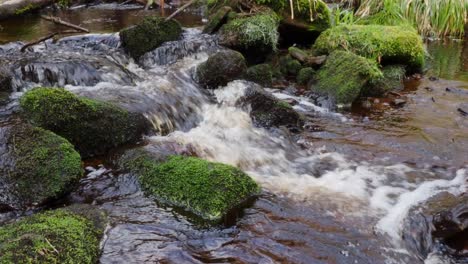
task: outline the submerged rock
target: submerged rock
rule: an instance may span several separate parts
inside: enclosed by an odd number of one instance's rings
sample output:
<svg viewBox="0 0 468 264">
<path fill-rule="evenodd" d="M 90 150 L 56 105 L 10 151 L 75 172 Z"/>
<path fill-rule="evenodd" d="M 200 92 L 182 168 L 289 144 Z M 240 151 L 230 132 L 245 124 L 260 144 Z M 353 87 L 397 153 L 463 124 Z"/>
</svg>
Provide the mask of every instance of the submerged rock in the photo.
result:
<svg viewBox="0 0 468 264">
<path fill-rule="evenodd" d="M 407 65 L 411 71 L 420 71 L 424 65 L 425 55 L 425 51 L 422 39 L 414 29 L 405 27 L 397 26 L 365 25 L 340 25 L 327 30 L 321 34 L 315 43 L 314 48 L 319 54 L 329 54 L 336 50 L 346 50 L 374 60 L 378 60 L 383 64 L 400 64 Z"/>
<path fill-rule="evenodd" d="M 146 194 L 153 196 L 157 199 L 181 207 L 205 219 L 212 220 L 219 220 L 231 210 L 239 206 L 250 198 L 259 193 L 259 186 L 246 174 L 237 168 L 225 164 L 209 162 L 198 158 L 179 156 L 172 156 L 156 157 L 144 151 L 136 150 L 126 154 L 123 159 L 123 166 L 138 175 L 139 182 Z"/>
<path fill-rule="evenodd" d="M 254 82 L 259 84 L 263 86 L 270 86 L 272 85 L 273 73 L 271 65 L 267 64 L 260 64 L 249 67 L 246 71 L 244 77 L 246 80 Z"/>
<path fill-rule="evenodd" d="M 274 12 L 266 12 L 248 17 L 242 17 L 231 20 L 221 28 L 220 35 L 220 44 L 227 47 L 241 52 L 249 61 L 256 62 L 262 62 L 268 54 L 276 50 L 279 36 L 277 30 L 279 23 L 279 19 Z"/>
<path fill-rule="evenodd" d="M 301 128 L 304 121 L 300 114 L 295 111 L 288 103 L 278 99 L 258 86 L 254 85 L 247 88 L 243 96 L 238 102 L 242 107 L 251 108 L 250 115 L 255 125 L 266 128 L 285 126 L 289 128 Z"/>
<path fill-rule="evenodd" d="M 120 31 L 120 36 L 123 48 L 135 59 L 137 59 L 146 53 L 158 47 L 165 42 L 178 40 L 182 33 L 182 29 L 179 23 L 174 20 L 165 21 L 164 18 L 157 16 L 150 16 L 152 17 L 147 17 L 140 23 L 132 27 L 124 29 Z"/>
<path fill-rule="evenodd" d="M 89 206 L 74 206 L 69 208 L 61 209 L 39 213 L 35 215 L 26 217 L 17 222 L 0 227 L 0 263 L 79 263 L 90 264 L 97 263 L 99 258 L 100 250 L 99 244 L 104 232 L 105 222 L 106 221 L 104 213 Z"/>
<path fill-rule="evenodd" d="M 209 57 L 207 61 L 199 65 L 196 71 L 196 77 L 199 83 L 205 88 L 211 89 L 215 89 L 220 86 L 224 86 L 228 83 L 240 77 L 244 72 L 247 68 L 245 60 L 242 54 L 238 52 L 230 50 L 221 51 Z"/>
<path fill-rule="evenodd" d="M 25 93 L 20 100 L 20 104 L 26 117 L 38 126 L 48 129 L 64 137 L 74 144 L 84 158 L 104 154 L 113 148 L 126 144 L 132 144 L 138 142 L 145 133 L 149 132 L 151 126 L 149 122 L 142 114 L 129 112 L 115 105 L 108 103 L 76 96 L 72 93 L 61 88 L 35 88 Z"/>
<path fill-rule="evenodd" d="M 468 103 L 461 103 L 457 108 L 458 112 L 463 116 L 467 117 L 468 115 Z"/>
<path fill-rule="evenodd" d="M 312 86 L 312 90 L 321 94 L 326 94 L 334 98 L 338 104 L 349 104 L 356 100 L 360 96 L 361 92 L 371 80 L 382 78 L 383 76 L 376 63 L 370 60 L 346 51 L 334 51 L 328 58 L 325 64 L 317 73 L 317 84 Z"/>
<path fill-rule="evenodd" d="M 464 194 L 458 196 L 446 192 L 437 195 L 430 199 L 424 204 L 413 209 L 413 211 L 405 222 L 403 233 L 403 239 L 412 250 L 419 253 L 422 259 L 426 258 L 431 252 L 437 252 L 448 255 L 455 259 L 463 260 L 468 258 L 468 251 L 466 248 L 468 241 L 468 195 Z"/>
<path fill-rule="evenodd" d="M 76 152 L 71 144 L 65 139 L 49 131 L 26 124 L 19 124 L 8 127 L 4 127 L 0 129 L 3 135 L 0 141 L 0 157 L 1 155 L 0 170 L 0 210 L 25 209 L 32 206 L 41 205 L 50 200 L 58 198 L 67 192 L 70 191 L 74 184 L 78 182 L 83 173 L 80 155 Z"/>
</svg>

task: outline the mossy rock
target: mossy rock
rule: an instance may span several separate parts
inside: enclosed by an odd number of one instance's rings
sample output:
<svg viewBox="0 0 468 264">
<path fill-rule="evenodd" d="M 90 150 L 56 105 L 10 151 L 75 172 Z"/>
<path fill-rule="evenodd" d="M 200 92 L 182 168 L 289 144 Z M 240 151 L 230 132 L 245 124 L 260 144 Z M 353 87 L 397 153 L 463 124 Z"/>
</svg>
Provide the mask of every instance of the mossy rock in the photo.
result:
<svg viewBox="0 0 468 264">
<path fill-rule="evenodd" d="M 425 51 L 421 37 L 418 34 L 414 29 L 408 27 L 396 26 L 368 25 L 340 25 L 327 30 L 322 33 L 314 44 L 314 50 L 320 54 L 328 54 L 336 50 L 345 50 L 350 51 L 358 55 L 378 61 L 385 65 L 392 64 L 400 64 L 407 65 L 409 70 L 418 71 L 422 69 L 425 59 Z"/>
<path fill-rule="evenodd" d="M 126 144 L 132 144 L 137 142 L 141 139 L 143 134 L 147 133 L 150 129 L 150 123 L 142 114 L 129 112 L 126 110 L 112 104 L 100 101 L 79 97 L 64 89 L 60 88 L 35 88 L 25 93 L 20 100 L 20 104 L 26 117 L 36 125 L 52 131 L 69 140 L 79 151 L 84 158 L 99 155 L 103 155 L 113 148 Z"/>
<path fill-rule="evenodd" d="M 203 30 L 203 33 L 208 34 L 213 34 L 215 33 L 227 22 L 231 12 L 232 12 L 232 8 L 228 6 L 224 6 L 219 9 L 210 17 L 209 21 L 205 26 Z"/>
<path fill-rule="evenodd" d="M 170 156 L 163 159 L 157 159 L 141 150 L 125 156 L 123 164 L 126 168 L 137 174 L 140 183 L 145 193 L 152 196 L 161 201 L 166 201 L 173 205 L 179 206 L 205 219 L 212 220 L 219 220 L 232 209 L 237 207 L 250 198 L 259 193 L 259 187 L 247 174 L 236 168 L 225 164 L 210 162 L 198 158 L 179 156 Z"/>
<path fill-rule="evenodd" d="M 165 21 L 165 18 L 157 16 L 145 17 L 142 22 L 134 26 L 124 29 L 120 31 L 120 36 L 123 48 L 128 53 L 135 59 L 137 59 L 147 52 L 155 49 L 165 42 L 178 40 L 183 32 L 180 24 L 174 20 Z"/>
<path fill-rule="evenodd" d="M 382 71 L 383 75 L 381 78 L 374 79 L 370 81 L 368 86 L 362 91 L 362 95 L 367 96 L 382 96 L 391 91 L 397 91 L 403 89 L 403 80 L 405 77 L 405 66 L 401 65 L 390 65 L 382 67 Z"/>
<path fill-rule="evenodd" d="M 304 122 L 303 117 L 297 112 L 287 103 L 278 99 L 257 85 L 253 84 L 248 87 L 238 103 L 241 107 L 249 109 L 249 113 L 255 125 L 263 128 L 284 127 L 295 130 L 301 129 Z"/>
<path fill-rule="evenodd" d="M 245 17 L 239 17 L 231 20 L 221 28 L 220 35 L 220 44 L 243 53 L 250 62 L 260 62 L 264 60 L 266 56 L 276 50 L 278 42 L 279 35 L 277 30 L 279 25 L 279 18 L 274 12 L 270 11 L 257 14 L 253 16 Z"/>
<path fill-rule="evenodd" d="M 303 68 L 298 72 L 296 80 L 298 84 L 304 85 L 308 84 L 311 80 L 313 80 L 316 73 L 316 71 L 311 67 L 307 67 Z"/>
<path fill-rule="evenodd" d="M 5 92 L 9 92 L 12 90 L 11 87 L 11 75 L 9 71 L 7 71 L 7 69 L 0 66 L 0 92 L 5 91 Z"/>
<path fill-rule="evenodd" d="M 364 87 L 366 87 L 371 80 L 382 78 L 383 74 L 378 67 L 377 63 L 373 61 L 357 55 L 351 52 L 345 51 L 334 51 L 328 58 L 324 66 L 317 72 L 317 84 L 314 88 L 314 91 L 332 96 L 338 104 L 350 104 L 359 97 Z"/>
<path fill-rule="evenodd" d="M 259 84 L 263 86 L 271 86 L 273 77 L 272 69 L 271 65 L 267 64 L 257 64 L 259 65 L 255 65 L 248 68 L 244 75 L 244 77 L 246 80 L 254 82 Z"/>
<path fill-rule="evenodd" d="M 226 51 L 221 51 L 209 57 L 207 61 L 199 65 L 196 71 L 196 78 L 202 87 L 209 89 L 215 89 L 221 86 L 225 86 L 230 82 L 240 77 L 244 73 L 247 68 L 246 61 L 242 54 L 236 51 L 228 50 L 224 50 Z"/>
<path fill-rule="evenodd" d="M 96 226 L 93 221 L 78 213 L 73 212 L 75 209 L 57 209 L 59 210 L 47 211 L 31 216 L 26 217 L 17 222 L 0 227 L 0 263 L 64 263 L 71 264 L 76 263 L 93 264 L 98 262 L 100 251 L 99 244 L 104 232 L 103 224 Z M 106 221 L 103 212 L 95 212 L 102 216 L 102 221 Z M 88 213 L 96 210 L 92 208 L 87 208 Z"/>
<path fill-rule="evenodd" d="M 70 190 L 76 184 L 83 174 L 80 155 L 76 152 L 73 146 L 65 139 L 49 131 L 26 124 L 18 124 L 7 129 L 6 137 L 0 141 L 0 149 L 5 150 L 5 153 L 0 153 L 2 157 L 0 173 L 0 187 L 2 187 L 2 192 L 0 195 L 0 209 L 25 209 L 32 206 L 41 205 L 46 202 L 60 197 Z"/>
<path fill-rule="evenodd" d="M 302 64 L 297 60 L 293 58 L 289 55 L 285 55 L 287 56 L 282 56 L 279 60 L 279 68 L 281 72 L 284 76 L 293 76 L 295 77 L 299 72 L 302 67 Z"/>
</svg>

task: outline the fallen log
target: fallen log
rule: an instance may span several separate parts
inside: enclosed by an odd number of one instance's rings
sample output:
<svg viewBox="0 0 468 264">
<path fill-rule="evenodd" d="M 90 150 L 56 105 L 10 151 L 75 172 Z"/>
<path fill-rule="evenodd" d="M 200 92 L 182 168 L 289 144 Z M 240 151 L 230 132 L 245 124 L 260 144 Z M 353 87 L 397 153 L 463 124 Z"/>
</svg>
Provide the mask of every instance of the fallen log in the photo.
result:
<svg viewBox="0 0 468 264">
<path fill-rule="evenodd" d="M 288 51 L 291 56 L 296 59 L 302 63 L 306 65 L 312 66 L 313 65 L 320 65 L 324 63 L 327 57 L 328 56 L 322 55 L 324 56 L 312 56 L 310 55 L 306 52 L 298 48 L 294 47 L 290 47 Z"/>
<path fill-rule="evenodd" d="M 191 5 L 193 4 L 198 0 L 192 0 L 190 1 L 178 9 L 164 20 L 168 21 L 170 20 L 174 17 L 179 13 Z"/>
<path fill-rule="evenodd" d="M 21 15 L 41 8 L 54 3 L 54 0 L 0 0 L 0 20 L 6 19 L 15 16 Z"/>
<path fill-rule="evenodd" d="M 82 32 L 88 33 L 91 32 L 87 29 L 71 23 L 61 20 L 60 18 L 41 15 L 41 18 L 64 26 L 69 27 Z"/>
</svg>

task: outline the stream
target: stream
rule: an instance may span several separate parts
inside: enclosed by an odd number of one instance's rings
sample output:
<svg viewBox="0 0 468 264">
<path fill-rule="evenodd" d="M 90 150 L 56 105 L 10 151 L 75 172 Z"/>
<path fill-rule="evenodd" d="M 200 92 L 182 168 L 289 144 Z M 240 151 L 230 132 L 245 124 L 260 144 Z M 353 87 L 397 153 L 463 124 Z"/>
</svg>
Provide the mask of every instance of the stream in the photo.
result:
<svg viewBox="0 0 468 264">
<path fill-rule="evenodd" d="M 188 11 L 177 17 L 185 27 L 182 40 L 167 43 L 144 56 L 139 65 L 122 51 L 117 30 L 139 21 L 143 12 L 130 7 L 101 6 L 64 11 L 54 15 L 72 17 L 70 21 L 90 28 L 93 34 L 66 37 L 37 45 L 25 53 L 18 51 L 24 43 L 54 30 L 55 25 L 44 22 L 34 15 L 0 23 L 0 59 L 17 66 L 13 81 L 14 93 L 0 93 L 0 127 L 8 124 L 18 110 L 18 99 L 24 91 L 37 86 L 61 86 L 79 95 L 112 102 L 132 111 L 143 113 L 162 134 L 145 138 L 145 148 L 157 152 L 169 149 L 236 166 L 248 173 L 262 188 L 262 194 L 252 205 L 239 213 L 238 218 L 216 226 L 190 221 L 183 211 L 156 202 L 143 194 L 134 176 L 117 170 L 113 165 L 115 153 L 85 161 L 86 175 L 75 190 L 56 206 L 75 203 L 90 203 L 102 208 L 109 214 L 110 224 L 103 239 L 100 263 L 427 263 L 468 263 L 468 258 L 449 258 L 439 246 L 425 247 L 420 241 L 403 238 L 414 213 L 431 197 L 446 193 L 465 197 L 468 181 L 468 118 L 456 110 L 460 104 L 468 102 L 468 42 L 436 41 L 428 43 L 430 59 L 426 76 L 406 80 L 404 89 L 405 105 L 393 108 L 385 99 L 372 99 L 369 106 L 354 105 L 351 111 L 333 112 L 315 105 L 311 99 L 301 95 L 293 85 L 282 89 L 266 88 L 278 98 L 289 101 L 296 110 L 306 116 L 305 130 L 299 133 L 292 133 L 282 128 L 267 130 L 254 126 L 248 112 L 237 107 L 235 103 L 252 83 L 237 80 L 215 91 L 203 91 L 193 79 L 194 68 L 220 49 L 215 37 L 201 34 L 202 17 Z M 7 222 L 19 216 L 12 213 L 0 214 L 0 222 Z M 466 237 L 460 241 L 462 250 L 468 250 Z"/>
</svg>

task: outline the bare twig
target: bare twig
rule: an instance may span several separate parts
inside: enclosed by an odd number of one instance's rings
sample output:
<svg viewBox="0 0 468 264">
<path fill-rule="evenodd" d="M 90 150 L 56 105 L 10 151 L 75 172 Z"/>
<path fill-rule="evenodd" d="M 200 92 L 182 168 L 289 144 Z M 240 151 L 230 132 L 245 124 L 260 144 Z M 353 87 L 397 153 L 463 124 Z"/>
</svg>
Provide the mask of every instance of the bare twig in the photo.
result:
<svg viewBox="0 0 468 264">
<path fill-rule="evenodd" d="M 179 13 L 197 1 L 198 0 L 191 0 L 191 1 L 187 3 L 178 9 L 164 20 L 168 21 L 174 17 Z"/>
<path fill-rule="evenodd" d="M 20 50 L 22 52 L 24 52 L 27 48 L 38 44 L 52 38 L 57 35 L 64 34 L 69 34 L 80 33 L 79 31 L 69 30 L 65 31 L 64 31 L 52 33 L 48 35 L 31 42 L 25 44 Z"/>
<path fill-rule="evenodd" d="M 55 23 L 58 24 L 72 28 L 79 31 L 88 33 L 91 32 L 87 29 L 71 23 L 61 20 L 60 18 L 47 16 L 43 15 L 41 15 L 41 18 Z"/>
</svg>

